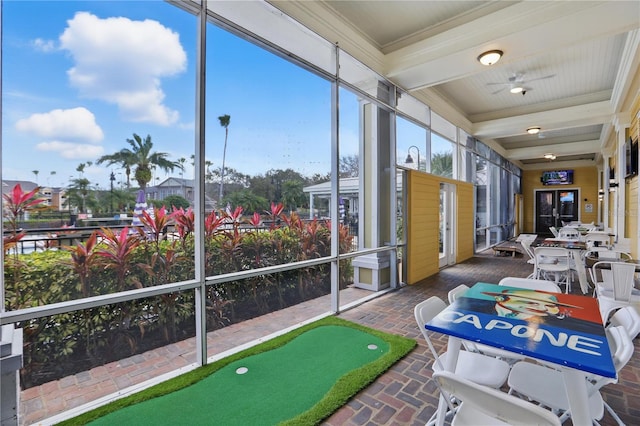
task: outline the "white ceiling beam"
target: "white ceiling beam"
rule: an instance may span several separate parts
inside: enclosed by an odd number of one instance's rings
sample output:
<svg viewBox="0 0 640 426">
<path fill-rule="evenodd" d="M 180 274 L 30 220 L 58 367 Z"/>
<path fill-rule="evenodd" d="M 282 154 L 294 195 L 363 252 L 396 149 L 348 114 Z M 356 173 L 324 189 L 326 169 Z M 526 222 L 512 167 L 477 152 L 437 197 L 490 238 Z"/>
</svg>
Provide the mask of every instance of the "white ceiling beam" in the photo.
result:
<svg viewBox="0 0 640 426">
<path fill-rule="evenodd" d="M 487 121 L 474 123 L 472 134 L 480 138 L 497 138 L 508 137 L 526 134 L 526 129 L 533 126 L 540 126 L 543 132 L 612 122 L 613 116 L 609 100 L 594 103 L 558 109 Z"/>
<path fill-rule="evenodd" d="M 506 151 L 507 158 L 511 160 L 523 160 L 537 157 L 542 158 L 547 153 L 552 153 L 558 156 L 570 155 L 591 154 L 591 153 L 600 151 L 600 140 L 588 140 L 576 142 L 565 143 L 554 145 L 547 145 L 531 147 L 510 149 Z"/>
</svg>

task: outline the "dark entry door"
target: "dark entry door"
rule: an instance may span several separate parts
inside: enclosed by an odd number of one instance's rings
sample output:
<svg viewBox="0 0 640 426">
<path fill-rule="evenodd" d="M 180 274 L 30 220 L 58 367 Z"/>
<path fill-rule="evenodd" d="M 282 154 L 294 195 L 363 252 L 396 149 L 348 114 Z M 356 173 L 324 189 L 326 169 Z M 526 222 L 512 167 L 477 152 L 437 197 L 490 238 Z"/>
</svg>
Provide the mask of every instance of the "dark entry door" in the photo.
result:
<svg viewBox="0 0 640 426">
<path fill-rule="evenodd" d="M 535 232 L 542 235 L 551 234 L 549 227 L 554 226 L 558 228 L 562 226 L 562 222 L 577 221 L 579 208 L 578 190 L 541 190 L 536 192 L 536 228 Z"/>
</svg>

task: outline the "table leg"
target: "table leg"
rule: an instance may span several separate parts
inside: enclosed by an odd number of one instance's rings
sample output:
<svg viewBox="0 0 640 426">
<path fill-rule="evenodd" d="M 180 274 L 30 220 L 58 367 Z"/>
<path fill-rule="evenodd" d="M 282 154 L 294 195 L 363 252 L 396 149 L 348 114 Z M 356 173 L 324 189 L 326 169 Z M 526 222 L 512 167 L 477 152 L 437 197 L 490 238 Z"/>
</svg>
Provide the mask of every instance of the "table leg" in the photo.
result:
<svg viewBox="0 0 640 426">
<path fill-rule="evenodd" d="M 563 367 L 563 373 L 565 386 L 571 412 L 571 417 L 573 425 L 591 425 L 592 421 L 589 408 L 587 387 L 585 381 L 585 377 L 584 373 L 578 370 L 566 367 Z"/>
</svg>

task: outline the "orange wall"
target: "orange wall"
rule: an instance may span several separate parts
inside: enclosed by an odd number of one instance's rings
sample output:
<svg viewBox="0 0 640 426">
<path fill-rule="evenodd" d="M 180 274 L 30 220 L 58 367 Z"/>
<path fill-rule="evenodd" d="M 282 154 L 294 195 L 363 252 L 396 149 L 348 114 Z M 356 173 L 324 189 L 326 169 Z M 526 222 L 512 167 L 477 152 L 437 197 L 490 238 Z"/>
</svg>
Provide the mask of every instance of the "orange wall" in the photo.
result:
<svg viewBox="0 0 640 426">
<path fill-rule="evenodd" d="M 566 169 L 569 167 L 553 167 L 553 163 L 549 163 L 552 165 L 547 169 L 541 170 L 524 170 L 522 177 L 523 203 L 523 233 L 534 233 L 534 207 L 535 202 L 534 191 L 538 189 L 554 190 L 559 189 L 580 189 L 580 196 L 579 205 L 580 209 L 579 218 L 582 222 L 597 222 L 598 200 L 598 171 L 596 167 L 587 167 L 573 168 L 574 172 L 574 185 L 567 185 L 543 186 L 540 180 L 543 171 L 548 171 L 560 169 Z M 585 204 L 591 204 L 593 208 L 591 213 L 585 211 Z"/>
</svg>

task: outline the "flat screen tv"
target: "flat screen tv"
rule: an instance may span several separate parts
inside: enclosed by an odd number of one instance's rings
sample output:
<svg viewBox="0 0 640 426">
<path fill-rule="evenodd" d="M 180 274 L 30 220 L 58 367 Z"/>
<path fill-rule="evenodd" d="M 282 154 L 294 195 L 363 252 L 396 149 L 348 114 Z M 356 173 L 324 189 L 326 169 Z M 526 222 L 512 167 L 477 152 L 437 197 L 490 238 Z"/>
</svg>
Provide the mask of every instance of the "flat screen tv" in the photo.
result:
<svg viewBox="0 0 640 426">
<path fill-rule="evenodd" d="M 631 137 L 625 144 L 625 178 L 633 177 L 638 174 L 638 140 L 634 141 Z"/>
<path fill-rule="evenodd" d="M 541 177 L 541 181 L 543 185 L 564 185 L 573 184 L 573 170 L 558 170 L 554 171 L 544 171 Z"/>
</svg>

